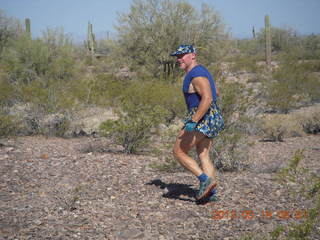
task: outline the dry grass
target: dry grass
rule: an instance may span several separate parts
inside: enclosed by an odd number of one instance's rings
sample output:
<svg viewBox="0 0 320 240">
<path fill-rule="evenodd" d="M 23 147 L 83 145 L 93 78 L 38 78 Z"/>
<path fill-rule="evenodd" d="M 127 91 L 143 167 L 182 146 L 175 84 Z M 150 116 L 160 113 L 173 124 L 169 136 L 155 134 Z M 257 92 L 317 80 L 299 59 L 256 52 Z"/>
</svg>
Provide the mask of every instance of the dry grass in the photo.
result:
<svg viewBox="0 0 320 240">
<path fill-rule="evenodd" d="M 289 114 L 270 114 L 262 116 L 261 120 L 261 127 L 263 134 L 264 140 L 269 141 L 283 141 L 284 138 L 291 137 L 303 136 L 307 134 L 316 134 L 320 132 L 320 106 L 315 105 L 315 106 L 310 107 L 298 110 Z"/>
</svg>

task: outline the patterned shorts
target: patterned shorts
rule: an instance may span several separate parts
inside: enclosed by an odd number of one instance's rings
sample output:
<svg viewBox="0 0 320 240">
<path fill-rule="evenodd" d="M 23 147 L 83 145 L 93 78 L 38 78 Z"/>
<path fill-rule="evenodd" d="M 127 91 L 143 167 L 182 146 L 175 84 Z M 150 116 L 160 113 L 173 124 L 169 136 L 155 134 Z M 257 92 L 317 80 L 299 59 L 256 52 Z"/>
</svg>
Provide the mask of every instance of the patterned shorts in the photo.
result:
<svg viewBox="0 0 320 240">
<path fill-rule="evenodd" d="M 224 128 L 224 122 L 223 118 L 221 114 L 221 110 L 218 107 L 214 102 L 212 102 L 210 107 L 206 113 L 203 117 L 198 123 L 195 130 L 200 132 L 202 133 L 209 138 L 213 138 L 219 135 L 219 134 Z M 192 117 L 196 112 L 198 107 L 193 107 L 188 113 L 184 120 L 185 125 L 188 121 L 190 121 Z"/>
</svg>

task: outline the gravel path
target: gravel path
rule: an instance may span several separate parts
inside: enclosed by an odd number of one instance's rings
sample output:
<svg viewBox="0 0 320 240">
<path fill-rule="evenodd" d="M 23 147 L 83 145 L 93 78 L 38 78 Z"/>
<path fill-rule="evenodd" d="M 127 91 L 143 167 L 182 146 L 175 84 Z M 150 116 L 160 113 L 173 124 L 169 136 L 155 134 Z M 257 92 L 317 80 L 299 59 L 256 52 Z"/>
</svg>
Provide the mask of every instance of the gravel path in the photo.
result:
<svg viewBox="0 0 320 240">
<path fill-rule="evenodd" d="M 101 145 L 103 140 L 98 138 L 77 138 L 71 139 L 36 137 L 20 137 L 15 139 L 1 140 L 0 145 L 0 239 L 111 239 L 158 239 L 162 240 L 181 239 L 221 239 L 225 240 L 238 239 L 248 233 L 256 233 L 261 236 L 271 231 L 280 224 L 285 225 L 303 222 L 306 218 L 303 211 L 312 208 L 312 199 L 307 199 L 300 190 L 302 184 L 308 182 L 308 176 L 320 174 L 320 135 L 289 139 L 282 143 L 260 142 L 254 138 L 250 153 L 252 168 L 241 172 L 219 172 L 218 202 L 198 206 L 193 200 L 198 186 L 197 179 L 187 172 L 180 170 L 173 173 L 159 171 L 150 167 L 150 163 L 158 161 L 155 157 L 139 155 L 124 155 L 115 151 L 105 152 L 87 152 L 89 146 Z M 300 166 L 308 170 L 305 174 L 298 176 L 296 182 L 281 183 L 275 180 L 275 170 L 287 165 L 297 149 L 304 149 L 304 157 Z M 309 239 L 320 239 L 315 234 Z"/>
</svg>

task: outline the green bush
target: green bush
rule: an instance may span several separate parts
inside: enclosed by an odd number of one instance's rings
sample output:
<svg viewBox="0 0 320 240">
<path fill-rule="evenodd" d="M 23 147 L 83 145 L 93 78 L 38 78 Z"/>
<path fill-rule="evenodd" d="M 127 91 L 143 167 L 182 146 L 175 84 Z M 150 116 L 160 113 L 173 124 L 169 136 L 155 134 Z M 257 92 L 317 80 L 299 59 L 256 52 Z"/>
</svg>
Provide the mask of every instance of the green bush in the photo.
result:
<svg viewBox="0 0 320 240">
<path fill-rule="evenodd" d="M 40 127 L 39 132 L 40 133 L 46 136 L 53 136 L 60 137 L 64 137 L 66 132 L 69 128 L 70 124 L 70 120 L 67 117 L 67 116 L 60 114 L 55 114 L 53 115 L 49 115 L 44 121 Z"/>
<path fill-rule="evenodd" d="M 297 176 L 302 173 L 304 169 L 301 167 L 298 168 L 300 162 L 305 158 L 304 153 L 304 149 L 297 149 L 294 154 L 292 158 L 291 158 L 287 167 L 280 168 L 278 172 L 277 171 L 276 179 L 277 179 L 281 182 L 288 182 L 286 181 L 296 182 Z"/>
<path fill-rule="evenodd" d="M 167 111 L 163 108 L 161 106 L 151 107 L 147 105 L 138 105 L 126 102 L 122 109 L 124 110 L 118 112 L 118 120 L 108 120 L 101 124 L 100 129 L 103 135 L 111 137 L 117 143 L 124 147 L 124 152 L 128 154 L 135 153 L 144 147 L 148 146 L 150 138 L 152 134 L 152 128 L 156 127 L 160 122 L 162 122 L 167 114 Z"/>
<path fill-rule="evenodd" d="M 309 196 L 313 197 L 317 195 L 315 194 L 320 194 L 320 177 L 318 176 L 316 176 L 312 182 L 313 182 L 311 187 L 309 191 Z"/>
<path fill-rule="evenodd" d="M 7 105 L 11 103 L 11 101 L 10 101 L 14 93 L 14 87 L 8 80 L 7 74 L 5 73 L 1 73 L 0 71 L 0 107 Z"/>
<path fill-rule="evenodd" d="M 154 130 L 161 123 L 170 123 L 176 116 L 180 116 L 185 108 L 182 96 L 177 93 L 177 86 L 162 82 L 156 82 L 150 81 L 146 82 L 135 80 L 124 83 L 114 83 L 115 88 L 121 85 L 124 87 L 118 89 L 118 96 L 109 96 L 116 98 L 114 101 L 117 106 L 118 119 L 114 121 L 108 120 L 101 125 L 101 131 L 105 136 L 109 136 L 115 140 L 115 142 L 123 146 L 126 153 L 134 153 L 143 148 L 148 146 L 152 134 L 156 134 Z M 106 90 L 106 94 L 108 95 L 108 90 Z"/>
<path fill-rule="evenodd" d="M 6 83 L 6 88 L 11 90 L 10 94 L 2 95 L 2 100 L 8 103 L 13 102 L 28 103 L 39 104 L 47 113 L 56 112 L 63 108 L 72 108 L 76 103 L 78 98 L 83 96 L 87 88 L 83 88 L 85 76 L 83 68 L 83 64 L 77 57 L 75 49 L 63 34 L 62 32 L 48 30 L 46 35 L 42 38 L 33 40 L 26 35 L 22 35 L 15 39 L 11 39 L 6 48 L 1 54 L 0 65 L 2 68 L 2 74 L 1 81 Z"/>
<path fill-rule="evenodd" d="M 117 78 L 110 74 L 106 73 L 99 73 L 95 74 L 90 74 L 86 80 L 87 84 L 87 90 L 86 94 L 84 101 L 90 104 L 94 104 L 102 106 L 116 106 L 120 99 L 123 94 L 124 90 L 126 87 L 126 82 L 118 80 Z"/>
<path fill-rule="evenodd" d="M 180 85 L 178 84 L 172 84 L 164 82 L 150 81 L 147 82 L 141 81 L 133 81 L 129 83 L 122 94 L 121 101 L 126 102 L 130 102 L 134 104 L 140 104 L 151 107 L 160 106 L 164 108 L 169 113 L 166 115 L 167 119 L 167 124 L 176 117 L 182 117 L 185 113 L 186 109 Z"/>
<path fill-rule="evenodd" d="M 42 38 L 32 39 L 28 36 L 24 34 L 9 39 L 0 56 L 0 82 L 1 86 L 0 93 L 0 105 L 6 109 L 9 109 L 13 107 L 26 105 L 31 106 L 27 111 L 14 113 L 19 115 L 14 117 L 19 118 L 24 129 L 20 133 L 29 134 L 41 134 L 62 136 L 67 129 L 69 124 L 67 119 L 56 122 L 57 126 L 42 126 L 40 121 L 47 116 L 51 116 L 56 113 L 63 114 L 67 112 L 75 111 L 77 106 L 85 103 L 88 95 L 88 88 L 83 87 L 87 85 L 86 70 L 82 59 L 79 58 L 79 51 L 75 48 L 64 34 L 60 31 L 47 30 Z"/>
<path fill-rule="evenodd" d="M 262 117 L 260 123 L 260 127 L 262 131 L 264 141 L 270 141 L 274 142 L 278 141 L 281 142 L 283 141 L 285 137 L 292 137 L 303 136 L 304 134 L 303 130 L 300 123 L 300 117 L 295 114 L 270 114 Z"/>
<path fill-rule="evenodd" d="M 231 69 L 232 72 L 245 71 L 252 73 L 256 73 L 259 69 L 258 65 L 256 63 L 256 59 L 250 56 L 239 56 L 234 59 L 233 58 L 233 63 Z"/>
<path fill-rule="evenodd" d="M 312 35 L 306 36 L 306 37 L 302 39 L 303 49 L 303 57 L 306 59 L 320 59 L 320 35 L 310 34 Z"/>
<path fill-rule="evenodd" d="M 178 74 L 178 69 L 175 64 L 175 60 L 169 54 L 180 44 L 184 42 L 197 45 L 201 58 L 207 63 L 211 62 L 222 57 L 226 54 L 228 39 L 229 38 L 224 25 L 216 11 L 207 4 L 203 4 L 200 10 L 194 9 L 187 1 L 157 0 L 152 1 L 138 0 L 133 2 L 129 13 L 120 15 L 117 28 L 118 31 L 119 41 L 117 57 L 121 56 L 122 61 L 121 64 L 127 66 L 135 71 L 154 77 L 169 79 Z"/>
<path fill-rule="evenodd" d="M 302 62 L 297 59 L 298 56 L 286 55 L 283 59 L 279 67 L 273 72 L 271 77 L 265 81 L 267 102 L 268 106 L 272 108 L 272 110 L 284 113 L 288 113 L 290 109 L 294 108 L 302 104 L 306 105 L 312 102 L 318 101 L 320 98 L 320 81 L 319 76 L 313 74 L 317 67 L 314 63 Z"/>
<path fill-rule="evenodd" d="M 14 134 L 18 131 L 17 126 L 17 120 L 12 116 L 10 116 L 7 114 L 2 110 L 0 110 L 0 137 L 5 137 L 11 135 L 16 135 Z"/>
<path fill-rule="evenodd" d="M 251 119 L 245 116 L 244 114 L 248 106 L 248 102 L 243 92 L 243 86 L 238 83 L 227 83 L 222 80 L 220 88 L 221 96 L 221 101 L 218 102 L 219 107 L 221 108 L 225 123 L 225 128 L 214 141 L 215 144 L 212 155 L 217 168 L 230 171 L 242 169 L 248 167 L 248 153 L 247 149 L 248 145 L 246 139 L 249 130 L 244 126 L 248 125 L 251 128 L 254 124 L 246 124 L 247 122 L 251 122 Z"/>
<path fill-rule="evenodd" d="M 318 108 L 315 107 L 309 111 L 305 111 L 299 114 L 300 115 L 299 120 L 300 123 L 305 133 L 312 134 L 316 134 L 320 132 L 320 110 L 319 106 Z"/>
<path fill-rule="evenodd" d="M 239 53 L 247 56 L 256 57 L 258 57 L 260 60 L 260 53 L 262 53 L 264 49 L 264 45 L 263 47 L 256 39 L 238 39 L 234 41 L 234 47 L 238 49 L 241 52 Z"/>
<path fill-rule="evenodd" d="M 290 49 L 297 47 L 297 46 L 299 42 L 299 38 L 294 30 L 289 28 L 285 29 L 273 27 L 271 27 L 271 43 L 272 51 L 290 51 Z M 258 41 L 260 45 L 262 50 L 264 51 L 265 41 L 265 31 L 263 28 L 258 34 L 257 41 Z"/>
<path fill-rule="evenodd" d="M 22 34 L 22 29 L 20 24 L 18 20 L 6 16 L 4 12 L 0 9 L 0 54 L 1 54 L 3 49 L 8 46 L 9 43 L 11 39 L 15 39 L 16 38 Z"/>
</svg>

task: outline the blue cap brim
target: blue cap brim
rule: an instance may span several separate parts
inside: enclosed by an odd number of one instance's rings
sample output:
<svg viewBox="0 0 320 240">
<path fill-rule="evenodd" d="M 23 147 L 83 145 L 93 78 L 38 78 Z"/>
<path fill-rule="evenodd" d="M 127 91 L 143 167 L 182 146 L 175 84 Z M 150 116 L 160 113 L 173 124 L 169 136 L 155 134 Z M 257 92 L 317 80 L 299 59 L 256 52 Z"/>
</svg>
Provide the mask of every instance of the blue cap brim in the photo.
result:
<svg viewBox="0 0 320 240">
<path fill-rule="evenodd" d="M 177 51 L 175 52 L 174 52 L 169 55 L 174 56 L 175 56 L 183 54 L 181 51 Z"/>
</svg>

